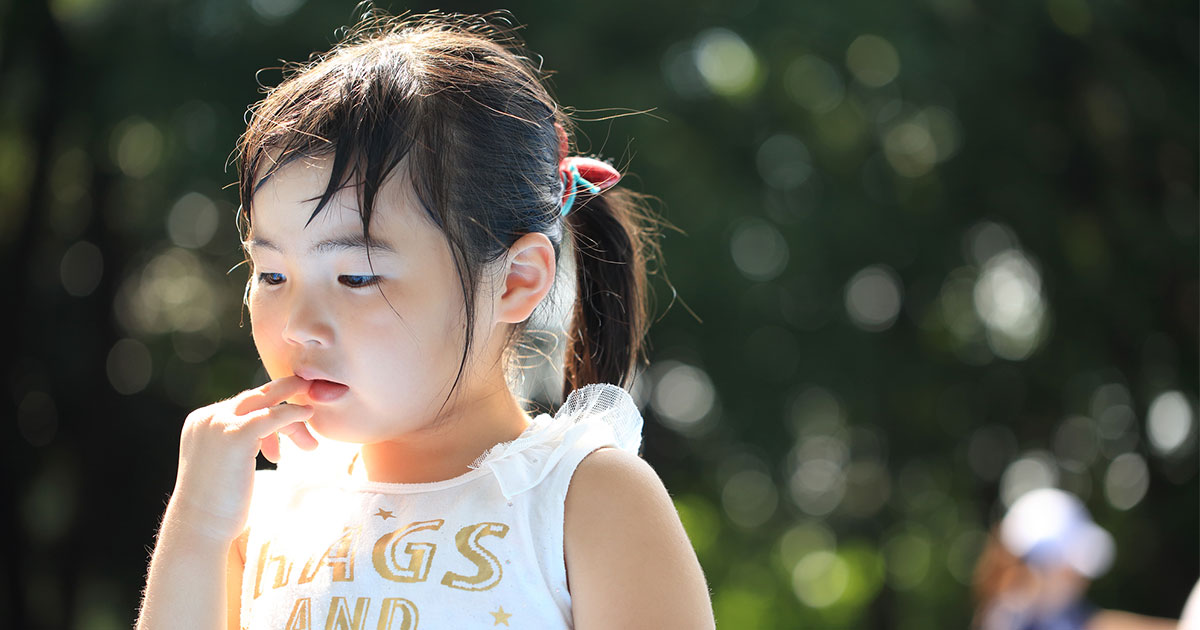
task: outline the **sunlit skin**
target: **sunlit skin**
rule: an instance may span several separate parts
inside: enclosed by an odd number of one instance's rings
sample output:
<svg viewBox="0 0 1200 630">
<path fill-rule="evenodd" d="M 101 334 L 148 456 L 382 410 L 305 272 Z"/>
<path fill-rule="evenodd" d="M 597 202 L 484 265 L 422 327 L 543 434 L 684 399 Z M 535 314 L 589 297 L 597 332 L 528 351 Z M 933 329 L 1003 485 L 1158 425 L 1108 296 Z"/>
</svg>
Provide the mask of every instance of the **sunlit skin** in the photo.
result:
<svg viewBox="0 0 1200 630">
<path fill-rule="evenodd" d="M 313 381 L 316 386 L 288 401 L 315 407 L 308 425 L 320 436 L 360 444 L 361 462 L 369 480 L 399 483 L 431 482 L 467 473 L 469 464 L 492 445 L 518 437 L 531 421 L 506 384 L 502 356 L 508 327 L 527 318 L 549 289 L 554 277 L 554 250 L 545 234 L 527 234 L 486 271 L 479 291 L 474 345 L 460 384 L 443 408 L 462 357 L 465 315 L 460 284 L 445 237 L 420 208 L 401 164 L 382 189 L 371 220 L 370 265 L 366 247 L 352 244 L 363 236 L 354 188 L 344 187 L 311 223 L 305 224 L 329 180 L 328 159 L 294 161 L 270 177 L 254 196 L 248 247 L 252 264 L 249 303 L 254 343 L 271 379 L 294 374 Z M 322 401 L 321 391 L 337 397 Z"/>
</svg>

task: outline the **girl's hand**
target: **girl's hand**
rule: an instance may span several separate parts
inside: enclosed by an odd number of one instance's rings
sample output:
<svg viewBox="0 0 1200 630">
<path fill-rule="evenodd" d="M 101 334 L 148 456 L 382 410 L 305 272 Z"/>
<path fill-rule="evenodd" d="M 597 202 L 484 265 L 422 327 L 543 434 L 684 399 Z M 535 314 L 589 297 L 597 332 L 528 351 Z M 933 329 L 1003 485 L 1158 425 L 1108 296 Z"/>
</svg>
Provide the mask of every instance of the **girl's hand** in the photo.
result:
<svg viewBox="0 0 1200 630">
<path fill-rule="evenodd" d="M 247 390 L 233 397 L 196 410 L 187 416 L 181 432 L 179 470 L 170 506 L 180 523 L 197 534 L 223 542 L 232 542 L 242 531 L 248 519 L 254 476 L 256 455 L 260 449 L 268 460 L 276 463 L 279 458 L 278 432 L 288 436 L 302 449 L 313 450 L 318 444 L 303 422 L 313 413 L 312 406 L 279 404 L 306 389 L 310 382 L 293 375 L 272 381 L 260 387 Z"/>
</svg>

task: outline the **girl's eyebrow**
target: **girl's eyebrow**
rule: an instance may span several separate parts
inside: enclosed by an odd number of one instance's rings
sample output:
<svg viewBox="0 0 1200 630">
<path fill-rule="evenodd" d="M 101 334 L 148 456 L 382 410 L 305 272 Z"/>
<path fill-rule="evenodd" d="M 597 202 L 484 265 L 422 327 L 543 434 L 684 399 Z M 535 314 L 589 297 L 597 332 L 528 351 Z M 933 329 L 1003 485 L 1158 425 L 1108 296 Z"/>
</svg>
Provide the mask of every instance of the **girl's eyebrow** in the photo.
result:
<svg viewBox="0 0 1200 630">
<path fill-rule="evenodd" d="M 398 251 L 389 242 L 372 237 L 366 237 L 359 232 L 322 240 L 313 244 L 309 249 L 309 254 L 315 254 L 335 252 L 347 250 L 376 250 L 394 254 Z M 253 237 L 246 243 L 250 249 L 264 249 L 283 254 L 283 249 L 273 241 L 260 237 Z"/>
</svg>

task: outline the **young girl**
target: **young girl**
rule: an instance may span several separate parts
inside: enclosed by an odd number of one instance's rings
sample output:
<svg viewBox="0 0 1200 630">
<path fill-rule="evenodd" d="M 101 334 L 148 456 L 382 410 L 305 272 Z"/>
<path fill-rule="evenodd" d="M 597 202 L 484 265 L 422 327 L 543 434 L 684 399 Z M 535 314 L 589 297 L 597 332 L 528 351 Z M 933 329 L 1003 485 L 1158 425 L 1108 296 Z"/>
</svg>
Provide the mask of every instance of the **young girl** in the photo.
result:
<svg viewBox="0 0 1200 630">
<path fill-rule="evenodd" d="M 511 34 L 481 18 L 432 14 L 406 20 L 373 18 L 356 28 L 338 47 L 292 74 L 255 107 L 239 146 L 240 219 L 251 278 L 246 291 L 254 341 L 271 382 L 191 413 L 183 425 L 177 481 L 157 538 L 138 628 L 404 629 L 429 628 L 706 628 L 714 625 L 705 579 L 663 484 L 638 454 L 643 421 L 626 391 L 646 328 L 642 291 L 651 235 L 638 219 L 635 195 L 613 186 L 621 176 L 604 162 L 570 155 L 569 123 Z M 566 401 L 556 415 L 528 416 L 510 389 L 508 368 L 532 313 L 549 302 L 567 246 L 574 250 L 576 294 L 564 365 Z M 315 435 L 356 446 L 332 469 L 281 456 L 279 434 L 308 451 L 318 447 Z M 259 450 L 279 469 L 254 471 Z"/>
</svg>

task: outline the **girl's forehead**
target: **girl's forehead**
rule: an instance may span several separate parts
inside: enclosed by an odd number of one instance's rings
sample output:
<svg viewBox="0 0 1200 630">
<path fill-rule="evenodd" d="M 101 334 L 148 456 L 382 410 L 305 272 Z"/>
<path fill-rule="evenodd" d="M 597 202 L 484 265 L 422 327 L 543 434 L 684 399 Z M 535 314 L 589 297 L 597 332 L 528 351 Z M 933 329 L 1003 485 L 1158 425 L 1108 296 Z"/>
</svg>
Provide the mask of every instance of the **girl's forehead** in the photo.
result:
<svg viewBox="0 0 1200 630">
<path fill-rule="evenodd" d="M 250 226 L 250 234 L 284 232 L 296 236 L 307 236 L 311 233 L 354 227 L 361 231 L 362 221 L 358 186 L 343 183 L 317 215 L 312 216 L 328 186 L 332 167 L 332 157 L 297 159 L 285 164 L 261 181 L 253 197 Z M 420 223 L 420 204 L 402 162 L 387 178 L 375 197 L 370 218 L 370 231 L 409 232 Z"/>
</svg>

